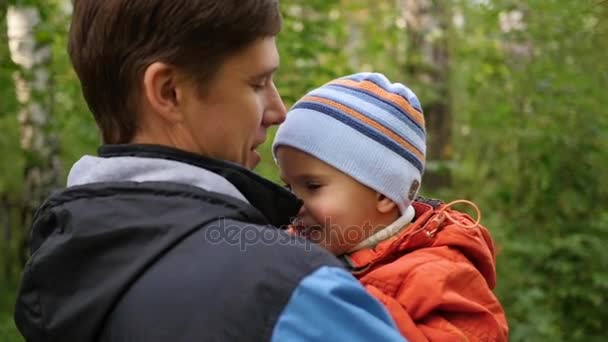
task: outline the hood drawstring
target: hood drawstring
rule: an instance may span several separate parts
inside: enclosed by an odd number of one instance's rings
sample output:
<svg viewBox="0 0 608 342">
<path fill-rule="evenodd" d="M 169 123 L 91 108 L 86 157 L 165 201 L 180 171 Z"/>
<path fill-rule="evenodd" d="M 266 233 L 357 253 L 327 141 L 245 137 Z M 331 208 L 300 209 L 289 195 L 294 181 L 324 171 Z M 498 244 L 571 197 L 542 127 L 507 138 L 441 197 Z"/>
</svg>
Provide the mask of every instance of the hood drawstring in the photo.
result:
<svg viewBox="0 0 608 342">
<path fill-rule="evenodd" d="M 417 233 L 424 230 L 429 238 L 433 238 L 439 230 L 441 226 L 445 219 L 447 219 L 452 223 L 462 228 L 468 229 L 472 229 L 476 228 L 479 224 L 481 220 L 481 212 L 478 206 L 474 203 L 468 200 L 460 199 L 451 202 L 442 207 L 434 217 L 415 233 Z M 477 216 L 477 220 L 472 224 L 464 224 L 455 219 L 447 210 L 456 204 L 462 204 L 469 204 L 476 212 Z"/>
</svg>

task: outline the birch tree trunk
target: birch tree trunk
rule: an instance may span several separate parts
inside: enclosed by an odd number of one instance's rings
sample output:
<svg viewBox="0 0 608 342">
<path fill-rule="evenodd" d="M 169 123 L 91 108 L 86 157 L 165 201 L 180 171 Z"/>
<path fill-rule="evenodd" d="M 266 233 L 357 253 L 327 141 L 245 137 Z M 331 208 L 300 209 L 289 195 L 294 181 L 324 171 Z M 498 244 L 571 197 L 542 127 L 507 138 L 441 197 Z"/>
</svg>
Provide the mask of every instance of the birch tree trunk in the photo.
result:
<svg viewBox="0 0 608 342">
<path fill-rule="evenodd" d="M 31 225 L 34 211 L 59 183 L 60 173 L 60 161 L 58 155 L 58 141 L 49 130 L 52 117 L 53 100 L 49 67 L 51 60 L 51 45 L 42 43 L 38 39 L 37 30 L 42 21 L 38 8 L 31 6 L 9 6 L 7 12 L 7 34 L 11 59 L 19 68 L 13 75 L 17 98 L 20 108 L 18 112 L 18 118 L 20 126 L 20 144 L 25 156 L 25 162 L 23 178 L 23 194 L 22 223 L 27 231 Z"/>
</svg>

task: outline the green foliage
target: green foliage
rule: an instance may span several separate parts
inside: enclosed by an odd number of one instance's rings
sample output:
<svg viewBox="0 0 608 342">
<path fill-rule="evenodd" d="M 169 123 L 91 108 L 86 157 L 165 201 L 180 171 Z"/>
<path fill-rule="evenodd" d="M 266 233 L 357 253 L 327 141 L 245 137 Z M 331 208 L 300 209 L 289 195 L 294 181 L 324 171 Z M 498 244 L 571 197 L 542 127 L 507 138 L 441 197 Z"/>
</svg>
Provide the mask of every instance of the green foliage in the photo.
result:
<svg viewBox="0 0 608 342">
<path fill-rule="evenodd" d="M 53 15 L 49 15 L 49 25 L 52 29 L 51 41 L 54 59 L 51 72 L 53 72 L 55 93 L 53 114 L 55 119 L 53 123 L 54 129 L 60 137 L 62 159 L 64 160 L 64 173 L 68 172 L 71 165 L 84 154 L 95 154 L 100 141 L 93 117 L 84 101 L 78 80 L 67 55 L 67 34 L 69 27 L 70 18 L 68 13 L 61 9 L 62 0 L 55 0 Z"/>
<path fill-rule="evenodd" d="M 452 172 L 453 186 L 436 192 L 447 198 L 471 198 L 481 205 L 484 215 L 484 224 L 490 228 L 499 248 L 497 293 L 506 310 L 511 330 L 511 341 L 604 341 L 601 323 L 608 321 L 608 256 L 603 247 L 608 240 L 608 212 L 605 207 L 608 197 L 608 109 L 606 59 L 608 48 L 608 4 L 601 5 L 595 0 L 568 1 L 552 0 L 515 1 L 511 0 L 433 0 L 434 6 L 445 6 L 438 12 L 449 30 L 428 35 L 437 39 L 447 39 L 451 75 L 442 82 L 430 82 L 424 77 L 437 67 L 429 64 L 402 20 L 402 1 L 346 0 L 281 0 L 285 29 L 278 39 L 282 67 L 274 79 L 288 107 L 310 90 L 338 76 L 357 71 L 379 71 L 412 87 L 425 105 L 441 100 L 446 87 L 454 121 L 453 160 L 447 164 Z M 61 139 L 61 154 L 66 173 L 71 164 L 83 154 L 94 154 L 99 141 L 93 120 L 83 100 L 77 80 L 65 52 L 69 14 L 63 10 L 64 0 L 39 1 L 27 0 L 40 6 L 44 21 L 39 37 L 52 45 L 54 58 L 51 67 L 53 75 L 54 114 L 53 129 Z M 6 41 L 5 18 L 6 2 L 0 1 L 0 151 L 3 161 L 0 165 L 0 195 L 12 203 L 20 203 L 24 157 L 19 145 L 19 127 L 12 73 L 16 68 L 10 60 Z M 8 290 L 0 287 L 0 341 L 18 341 L 10 313 L 14 296 L 14 283 Z M 18 270 L 16 254 L 23 231 L 20 226 L 9 243 L 0 238 L 0 266 L 9 258 Z M 277 171 L 269 151 L 273 132 L 269 132 L 268 142 L 262 148 L 264 162 L 256 169 L 260 173 L 278 182 Z M 10 220 L 14 225 L 20 218 L 12 213 Z"/>
<path fill-rule="evenodd" d="M 499 284 L 498 293 L 506 308 L 512 330 L 511 341 L 599 341 L 605 339 L 601 323 L 607 319 L 608 257 L 602 247 L 608 239 L 607 213 L 604 204 L 608 198 L 606 182 L 602 175 L 608 174 L 607 99 L 603 94 L 608 85 L 606 73 L 596 72 L 606 64 L 600 51 L 606 51 L 608 39 L 607 26 L 599 20 L 606 17 L 606 8 L 593 6 L 592 2 L 530 1 L 523 5 L 508 1 L 492 1 L 489 6 L 464 6 L 468 22 L 461 32 L 454 106 L 459 115 L 457 146 L 461 162 L 458 173 L 463 192 L 483 203 L 495 231 L 500 229 Z M 526 28 L 521 31 L 502 32 L 496 24 L 501 15 L 513 10 L 522 11 Z"/>
<path fill-rule="evenodd" d="M 0 285 L 0 342 L 20 342 L 24 340 L 18 333 L 14 324 L 13 318 L 11 313 L 14 306 L 15 301 L 16 285 L 12 282 L 1 282 Z"/>
<path fill-rule="evenodd" d="M 20 177 L 23 164 L 23 157 L 21 151 L 18 147 L 19 135 L 19 128 L 16 115 L 14 111 L 17 106 L 15 93 L 12 76 L 13 71 L 16 69 L 10 58 L 8 50 L 8 45 L 4 43 L 0 45 L 0 130 L 0 152 L 3 160 L 10 160 L 10 163 L 4 163 L 0 164 L 0 194 L 18 194 L 20 190 Z M 0 27 L 6 27 L 6 3 L 4 6 L 0 6 Z M 0 31 L 0 42 L 7 42 L 6 28 Z"/>
</svg>

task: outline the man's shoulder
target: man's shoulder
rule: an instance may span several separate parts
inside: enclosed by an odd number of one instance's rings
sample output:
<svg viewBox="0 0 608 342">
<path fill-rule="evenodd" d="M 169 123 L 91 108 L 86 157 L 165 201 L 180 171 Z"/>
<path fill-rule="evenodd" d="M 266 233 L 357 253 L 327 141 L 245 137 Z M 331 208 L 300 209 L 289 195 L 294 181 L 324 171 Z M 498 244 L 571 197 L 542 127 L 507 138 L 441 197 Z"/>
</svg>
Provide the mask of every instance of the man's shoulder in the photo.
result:
<svg viewBox="0 0 608 342">
<path fill-rule="evenodd" d="M 96 226 L 105 225 L 104 229 L 131 227 L 138 227 L 137 234 L 156 241 L 151 235 L 163 234 L 173 242 L 161 245 L 167 250 L 152 266 L 161 268 L 166 264 L 166 270 L 173 273 L 174 281 L 187 281 L 196 274 L 180 273 L 179 269 L 186 272 L 193 259 L 201 276 L 228 269 L 247 276 L 251 280 L 254 269 L 263 281 L 266 272 L 287 275 L 295 281 L 322 266 L 334 266 L 341 267 L 341 263 L 332 255 L 311 242 L 288 233 L 281 228 L 269 225 L 261 213 L 247 203 L 231 197 L 186 185 L 164 182 L 120 182 L 91 184 L 64 190 L 51 198 L 47 206 L 65 205 L 74 214 L 72 218 L 80 226 L 87 226 L 94 221 Z M 112 212 L 112 220 L 104 219 Z M 114 227 L 105 227 L 111 223 Z"/>
<path fill-rule="evenodd" d="M 339 266 L 338 261 L 326 252 L 299 239 L 294 239 L 284 232 L 272 227 L 258 225 L 232 219 L 218 218 L 177 243 L 146 270 L 123 296 L 110 319 L 106 334 L 121 334 L 126 331 L 136 331 L 143 340 L 163 340 L 165 331 L 181 331 L 184 335 L 195 339 L 213 336 L 231 336 L 233 340 L 264 340 L 263 336 L 268 336 L 277 319 L 302 281 L 325 266 Z M 155 327 L 153 322 L 163 322 L 161 326 Z"/>
<path fill-rule="evenodd" d="M 205 240 L 205 243 L 222 246 L 235 252 L 252 255 L 255 254 L 269 254 L 270 257 L 276 258 L 285 254 L 293 257 L 287 259 L 300 260 L 310 262 L 330 263 L 337 266 L 341 264 L 336 257 L 331 254 L 314 243 L 299 236 L 291 234 L 281 227 L 276 227 L 266 224 L 260 224 L 241 219 L 222 217 L 218 217 L 213 221 L 208 223 L 200 232 Z"/>
<path fill-rule="evenodd" d="M 166 259 L 175 259 L 174 263 L 178 265 L 193 260 L 207 272 L 215 264 L 235 270 L 244 268 L 265 270 L 280 269 L 306 273 L 324 265 L 337 266 L 341 265 L 335 257 L 309 241 L 289 234 L 280 227 L 271 226 L 258 210 L 247 203 L 231 197 L 186 185 L 166 182 L 118 182 L 89 184 L 59 191 L 49 198 L 39 211 L 39 224 L 45 224 L 49 215 L 56 215 L 58 208 L 71 213 L 68 218 L 71 225 L 79 227 L 75 234 L 91 230 L 115 231 L 129 229 L 133 235 L 142 236 L 165 249 L 164 256 L 157 260 L 155 264 Z M 160 243 L 160 235 L 165 236 L 166 243 Z M 139 250 L 143 246 L 134 246 Z"/>
<path fill-rule="evenodd" d="M 216 192 L 206 190 L 192 185 L 163 181 L 148 181 L 144 182 L 124 181 L 116 182 L 103 182 L 86 184 L 60 189 L 54 192 L 43 204 L 42 208 L 51 207 L 68 203 L 72 203 L 84 199 L 88 201 L 95 200 L 101 202 L 105 199 L 119 199 L 126 198 L 136 206 L 142 202 L 147 202 L 151 199 L 169 200 L 174 201 L 175 199 L 193 202 L 204 202 L 213 205 L 219 205 L 229 207 L 235 209 L 240 209 L 251 206 L 243 201 L 230 196 Z"/>
<path fill-rule="evenodd" d="M 266 223 L 265 219 L 259 211 L 248 203 L 233 197 L 189 185 L 169 182 L 104 182 L 71 187 L 57 191 L 48 198 L 38 211 L 39 214 L 50 212 L 57 208 L 70 212 L 73 219 L 91 219 L 95 221 L 113 219 L 113 221 L 124 222 L 137 226 L 141 222 L 145 222 L 151 217 L 156 217 L 159 224 L 164 220 L 180 225 L 184 222 L 189 224 L 202 225 L 218 217 L 232 217 L 260 224 Z"/>
<path fill-rule="evenodd" d="M 276 227 L 253 224 L 233 219 L 219 218 L 186 239 L 167 256 L 168 269 L 171 263 L 176 266 L 193 259 L 198 261 L 190 272 L 186 270 L 178 281 L 188 282 L 197 277 L 202 282 L 208 279 L 234 279 L 234 284 L 226 285 L 225 290 L 251 294 L 251 298 L 264 298 L 268 289 L 268 301 L 285 296 L 285 300 L 303 279 L 323 267 L 343 268 L 338 259 L 318 246 L 299 237 L 295 237 Z"/>
</svg>

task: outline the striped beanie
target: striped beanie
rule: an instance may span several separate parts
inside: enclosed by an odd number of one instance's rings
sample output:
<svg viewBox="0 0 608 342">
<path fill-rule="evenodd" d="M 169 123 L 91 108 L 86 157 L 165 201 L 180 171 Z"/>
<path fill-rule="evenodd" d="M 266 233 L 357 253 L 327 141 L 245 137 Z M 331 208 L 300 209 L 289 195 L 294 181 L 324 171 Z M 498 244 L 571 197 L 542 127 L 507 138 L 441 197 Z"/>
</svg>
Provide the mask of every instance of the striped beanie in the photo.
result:
<svg viewBox="0 0 608 342">
<path fill-rule="evenodd" d="M 416 95 L 407 87 L 399 83 L 391 83 L 384 75 L 376 73 L 358 73 L 332 81 L 310 92 L 295 104 L 287 114 L 285 122 L 278 128 L 272 148 L 276 160 L 276 149 L 281 146 L 289 146 L 305 152 L 343 172 L 363 184 L 393 200 L 403 214 L 417 194 L 425 164 L 426 141 L 425 126 L 421 105 Z"/>
</svg>

